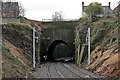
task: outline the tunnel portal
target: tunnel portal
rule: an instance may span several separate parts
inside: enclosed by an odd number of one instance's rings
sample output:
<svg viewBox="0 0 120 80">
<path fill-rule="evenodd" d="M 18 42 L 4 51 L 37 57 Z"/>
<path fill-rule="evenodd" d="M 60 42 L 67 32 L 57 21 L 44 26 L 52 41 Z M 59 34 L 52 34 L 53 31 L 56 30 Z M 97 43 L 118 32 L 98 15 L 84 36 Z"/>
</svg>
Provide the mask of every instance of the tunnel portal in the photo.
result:
<svg viewBox="0 0 120 80">
<path fill-rule="evenodd" d="M 48 49 L 47 58 L 48 61 L 53 61 L 54 59 L 54 55 L 53 54 L 56 47 L 61 44 L 66 45 L 68 48 L 69 49 L 69 46 L 65 41 L 61 40 L 55 40 L 55 41 L 51 43 Z M 63 54 L 65 54 L 64 52 Z M 69 51 L 70 51 L 71 50 L 69 50 Z M 57 53 L 56 52 L 56 54 L 57 54 Z"/>
<path fill-rule="evenodd" d="M 75 32 L 75 27 L 77 26 L 79 21 L 54 21 L 56 22 L 52 21 L 54 22 L 42 22 L 43 27 L 41 33 L 40 38 L 41 36 L 40 42 L 41 40 L 40 45 L 40 58 L 42 62 L 43 60 L 43 62 L 48 60 L 52 60 L 56 58 L 55 56 L 57 52 L 59 52 L 58 54 L 66 54 L 66 51 L 68 54 L 69 52 L 71 57 L 75 57 L 75 46 L 74 44 L 75 34 L 74 30 Z M 56 55 L 59 57 L 61 57 L 61 55 L 60 56 Z M 64 50 L 61 50 L 62 49 Z"/>
</svg>

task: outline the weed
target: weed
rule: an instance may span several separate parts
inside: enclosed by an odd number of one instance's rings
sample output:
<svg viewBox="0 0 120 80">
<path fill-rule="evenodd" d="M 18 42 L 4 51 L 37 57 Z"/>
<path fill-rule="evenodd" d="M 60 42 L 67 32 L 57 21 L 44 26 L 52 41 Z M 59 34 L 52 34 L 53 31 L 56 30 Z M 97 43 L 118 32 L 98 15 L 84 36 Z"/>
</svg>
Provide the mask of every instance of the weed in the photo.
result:
<svg viewBox="0 0 120 80">
<path fill-rule="evenodd" d="M 9 49 L 4 46 L 3 46 L 2 50 L 6 57 L 11 60 L 14 64 L 18 65 L 22 65 L 22 63 L 16 56 L 12 54 L 10 49 Z"/>
<path fill-rule="evenodd" d="M 25 65 L 21 62 L 22 61 L 18 59 L 20 58 L 18 58 L 14 55 L 13 54 L 10 49 L 6 48 L 4 44 L 2 47 L 3 47 L 2 50 L 3 51 L 3 55 L 7 57 L 12 64 L 14 64 L 14 68 L 13 70 L 12 68 L 13 66 L 5 63 L 3 65 L 3 71 L 6 71 L 6 68 L 10 68 L 11 69 L 10 72 L 11 73 L 4 73 L 4 77 L 16 77 L 21 75 L 20 74 L 22 75 L 23 74 L 25 74 L 23 73 L 21 74 L 20 72 L 21 70 L 23 72 L 24 69 L 25 72 L 28 68 L 29 67 Z M 18 72 L 18 70 L 19 70 L 19 71 Z"/>
<path fill-rule="evenodd" d="M 91 44 L 95 44 L 101 40 L 104 36 L 106 30 L 104 29 L 106 28 L 102 28 L 98 29 L 96 33 L 92 36 L 91 43 Z"/>
</svg>

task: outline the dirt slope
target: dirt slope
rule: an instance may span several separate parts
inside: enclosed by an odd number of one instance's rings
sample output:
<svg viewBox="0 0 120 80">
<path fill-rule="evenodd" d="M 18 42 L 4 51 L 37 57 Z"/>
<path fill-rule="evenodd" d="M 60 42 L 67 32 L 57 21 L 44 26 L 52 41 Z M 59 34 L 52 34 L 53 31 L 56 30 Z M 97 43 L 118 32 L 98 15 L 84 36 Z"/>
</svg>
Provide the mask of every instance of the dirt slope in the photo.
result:
<svg viewBox="0 0 120 80">
<path fill-rule="evenodd" d="M 42 29 L 42 25 L 40 21 L 33 20 L 29 20 L 29 19 L 23 17 L 22 19 L 21 17 L 21 23 L 16 22 L 5 24 L 2 25 L 2 31 L 3 45 L 0 45 L 0 47 L 2 47 L 2 49 L 1 49 L 3 54 L 2 56 L 3 62 L 1 63 L 3 63 L 2 67 L 3 71 L 2 70 L 3 74 L 3 77 L 8 78 L 12 78 L 19 77 L 24 78 L 27 72 L 28 73 L 29 73 L 31 69 L 32 65 L 32 27 L 35 27 L 37 31 L 40 31 Z"/>
<path fill-rule="evenodd" d="M 26 72 L 27 74 L 30 68 L 29 63 L 29 62 L 26 57 L 24 53 L 23 55 L 23 50 L 19 48 L 16 47 L 7 41 L 5 39 L 3 42 L 3 52 L 2 57 L 3 63 L 2 67 L 3 71 L 3 76 L 1 77 L 5 78 L 3 77 L 8 78 L 15 78 L 13 77 L 24 78 L 26 76 Z"/>
<path fill-rule="evenodd" d="M 102 51 L 102 50 L 99 46 L 95 48 L 91 55 L 92 57 L 92 62 L 90 66 L 89 65 L 89 69 L 93 71 L 94 73 L 98 73 L 104 75 L 104 76 L 115 77 L 119 77 L 120 76 L 119 71 L 120 73 L 119 65 L 118 65 L 120 62 L 118 62 L 118 57 L 120 57 L 120 54 L 118 54 L 118 47 L 115 48 L 115 47 L 110 48 L 107 50 L 103 52 Z"/>
<path fill-rule="evenodd" d="M 9 23 L 11 24 L 6 24 L 2 25 L 2 32 L 3 38 L 2 53 L 3 53 L 2 55 L 3 63 L 2 67 L 3 71 L 3 77 L 7 78 L 24 77 L 25 77 L 26 73 L 28 73 L 31 68 L 30 69 L 32 61 L 31 59 L 32 57 L 31 58 L 32 50 L 31 52 L 32 48 L 32 28 L 29 24 L 19 23 Z"/>
<path fill-rule="evenodd" d="M 120 57 L 119 50 L 120 47 L 119 46 L 120 41 L 119 40 L 120 37 L 119 32 L 120 22 L 112 18 L 103 18 L 91 23 L 86 21 L 88 20 L 86 19 L 81 19 L 80 22 L 79 26 L 77 26 L 77 28 L 80 32 L 80 39 L 84 37 L 81 36 L 85 36 L 85 33 L 83 32 L 87 31 L 87 29 L 88 25 L 91 29 L 91 63 L 88 67 L 88 65 L 84 65 L 86 66 L 88 70 L 90 70 L 95 73 L 97 73 L 103 75 L 107 77 L 120 77 L 120 70 L 119 66 L 120 62 L 118 57 Z M 85 43 L 85 39 L 84 38 L 82 42 L 82 40 L 79 42 L 84 43 Z M 85 60 L 83 64 L 86 64 L 86 62 Z"/>
</svg>

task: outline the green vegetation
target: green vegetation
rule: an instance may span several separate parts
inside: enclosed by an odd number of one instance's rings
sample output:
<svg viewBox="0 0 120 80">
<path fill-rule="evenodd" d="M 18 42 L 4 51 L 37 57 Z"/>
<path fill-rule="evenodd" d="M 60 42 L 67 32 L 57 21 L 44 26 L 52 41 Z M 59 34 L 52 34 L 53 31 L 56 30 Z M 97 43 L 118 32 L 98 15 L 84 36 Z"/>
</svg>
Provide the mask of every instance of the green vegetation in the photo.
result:
<svg viewBox="0 0 120 80">
<path fill-rule="evenodd" d="M 13 55 L 13 53 L 11 52 L 11 50 L 5 47 L 5 45 L 3 43 L 2 52 L 4 57 L 8 59 L 10 62 L 9 64 L 5 62 L 4 61 L 2 66 L 3 66 L 3 77 L 8 77 L 8 78 L 12 76 L 13 77 L 21 76 L 23 73 L 19 71 L 24 71 L 25 70 L 27 72 L 28 66 L 25 65 L 20 61 L 19 58 L 17 58 L 15 55 Z M 4 73 L 4 72 L 8 71 L 6 69 L 9 68 L 10 72 L 9 74 L 8 73 L 6 74 L 6 73 Z M 17 68 L 15 69 L 15 68 Z M 18 69 L 16 70 L 16 69 Z M 12 66 L 12 67 L 11 67 Z M 11 70 L 10 69 L 11 69 Z"/>
<path fill-rule="evenodd" d="M 99 15 L 103 13 L 103 9 L 102 8 L 101 3 L 96 2 L 92 2 L 92 4 L 91 2 L 85 10 L 85 12 L 86 12 L 88 17 L 91 22 L 93 22 L 99 19 L 100 18 Z"/>
<path fill-rule="evenodd" d="M 110 42 L 111 44 L 112 39 L 115 38 L 116 38 L 117 41 L 118 35 L 118 29 L 120 25 L 120 22 L 114 20 L 108 19 L 103 19 L 102 21 L 102 19 L 98 21 L 92 23 L 91 28 L 92 28 L 91 39 L 91 43 L 92 45 L 97 44 L 101 44 L 102 42 L 102 45 L 108 45 L 106 44 Z M 114 43 L 114 40 L 113 41 Z"/>
<path fill-rule="evenodd" d="M 0 41 L 0 77 L 2 74 L 2 41 Z"/>
<path fill-rule="evenodd" d="M 99 42 L 99 41 L 103 39 L 100 38 L 104 38 L 104 36 L 106 29 L 104 28 L 99 28 L 101 29 L 97 30 L 97 32 L 93 35 L 91 40 L 91 44 L 95 44 Z"/>
<path fill-rule="evenodd" d="M 20 60 L 19 62 L 18 59 L 13 55 L 12 54 L 10 50 L 11 49 L 9 49 L 4 46 L 3 45 L 2 51 L 5 56 L 9 59 L 13 61 L 11 62 L 13 62 L 18 65 L 20 64 Z"/>
<path fill-rule="evenodd" d="M 77 54 L 76 57 L 77 55 L 76 63 L 79 64 L 80 64 L 80 38 L 79 34 L 80 36 L 79 31 L 77 32 L 76 30 L 76 32 L 75 45 L 75 54 Z"/>
<path fill-rule="evenodd" d="M 31 55 L 32 46 L 29 45 L 32 45 L 32 28 L 29 24 L 19 23 L 10 23 L 8 24 L 3 25 L 3 38 L 9 41 L 13 44 L 15 45 L 13 46 L 16 46 L 20 48 L 23 48 L 25 51 L 25 53 L 28 53 L 26 54 Z"/>
<path fill-rule="evenodd" d="M 95 2 L 91 3 L 90 3 L 85 11 L 86 13 L 90 15 L 95 16 L 98 14 L 103 13 L 103 9 L 102 8 L 101 3 Z"/>
<path fill-rule="evenodd" d="M 104 46 L 108 48 L 112 47 L 119 43 L 119 40 L 118 40 L 120 37 L 120 35 L 117 33 L 119 33 L 118 31 L 120 26 L 120 22 L 119 22 L 116 20 L 112 18 L 102 18 L 94 22 L 88 22 L 88 19 L 84 18 L 81 18 L 79 22 L 79 26 L 76 27 L 76 32 L 75 45 L 76 55 L 77 53 L 76 57 L 77 57 L 76 61 L 77 59 L 76 63 L 79 64 L 80 62 L 80 60 L 82 60 L 80 55 L 82 55 L 82 47 L 84 43 L 85 45 L 86 41 L 84 40 L 86 40 L 84 36 L 86 36 L 87 29 L 88 25 L 91 29 L 91 52 L 99 45 Z M 86 63 L 85 59 L 87 58 L 88 57 L 84 58 L 84 62 L 82 63 L 81 64 L 87 65 L 84 63 Z M 83 50 L 83 54 L 86 54 L 85 50 L 84 52 Z M 80 49 L 79 47 L 80 44 Z"/>
<path fill-rule="evenodd" d="M 77 49 L 77 64 L 80 64 L 80 59 L 81 61 L 80 57 L 81 59 L 80 54 L 80 44 Z"/>
<path fill-rule="evenodd" d="M 27 36 L 30 36 L 30 32 L 32 28 L 30 25 L 22 23 L 10 23 L 4 26 L 7 26 L 7 29 L 11 30 L 9 31 L 14 31 L 19 32 L 20 36 L 21 34 L 22 36 L 27 38 Z"/>
<path fill-rule="evenodd" d="M 26 73 L 27 72 L 29 71 L 31 62 L 30 61 L 32 61 L 31 59 L 32 57 L 31 58 L 32 50 L 32 28 L 29 24 L 19 23 L 7 23 L 9 24 L 5 24 L 1 27 L 3 27 L 2 31 L 3 33 L 3 43 L 6 40 L 10 43 L 15 47 L 22 49 L 23 51 L 21 55 L 23 55 L 26 57 L 24 58 L 26 59 L 22 58 L 21 59 L 17 57 L 21 57 L 19 55 L 17 56 L 14 54 L 17 52 L 11 52 L 11 49 L 6 47 L 5 45 L 7 44 L 3 44 L 2 50 L 3 56 L 3 77 L 9 78 L 14 77 L 24 77 Z M 30 60 L 28 63 L 26 63 L 26 60 Z M 25 63 L 24 62 L 23 60 L 25 60 Z"/>
</svg>

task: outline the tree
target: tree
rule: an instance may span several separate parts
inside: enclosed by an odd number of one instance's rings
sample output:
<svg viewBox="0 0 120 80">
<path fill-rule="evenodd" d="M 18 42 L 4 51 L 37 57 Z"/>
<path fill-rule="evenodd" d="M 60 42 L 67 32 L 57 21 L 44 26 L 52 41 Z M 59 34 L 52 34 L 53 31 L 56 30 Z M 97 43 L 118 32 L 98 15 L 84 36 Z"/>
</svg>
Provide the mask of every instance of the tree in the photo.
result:
<svg viewBox="0 0 120 80">
<path fill-rule="evenodd" d="M 60 12 L 56 12 L 53 14 L 52 15 L 52 20 L 55 21 L 62 21 L 63 19 L 63 14 L 61 10 Z"/>
<path fill-rule="evenodd" d="M 118 22 L 120 19 L 120 9 L 119 4 L 120 6 L 120 0 L 119 0 L 118 5 Z"/>
<path fill-rule="evenodd" d="M 120 1 L 117 3 L 120 4 Z"/>
<path fill-rule="evenodd" d="M 91 3 L 90 3 L 88 7 L 87 7 L 85 11 L 88 15 L 93 16 L 95 16 L 99 14 L 103 13 L 103 9 L 102 8 L 101 3 L 95 2 Z"/>
<path fill-rule="evenodd" d="M 22 3 L 19 2 L 19 16 L 23 16 L 24 18 L 26 10 L 23 6 Z"/>
</svg>

